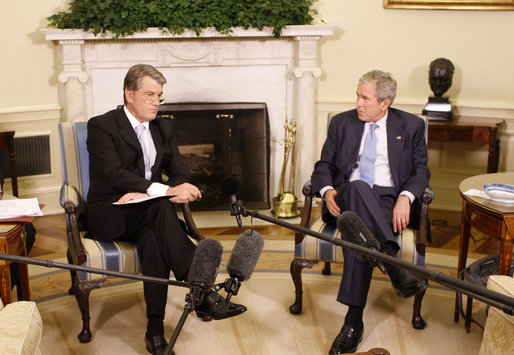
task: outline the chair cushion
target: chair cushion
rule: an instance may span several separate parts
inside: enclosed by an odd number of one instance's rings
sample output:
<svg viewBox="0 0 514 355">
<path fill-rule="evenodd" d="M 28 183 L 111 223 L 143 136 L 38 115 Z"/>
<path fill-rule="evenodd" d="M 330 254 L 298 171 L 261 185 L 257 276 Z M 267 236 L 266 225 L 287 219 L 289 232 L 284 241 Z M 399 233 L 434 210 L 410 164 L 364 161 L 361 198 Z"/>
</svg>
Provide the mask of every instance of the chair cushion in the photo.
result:
<svg viewBox="0 0 514 355">
<path fill-rule="evenodd" d="M 343 263 L 343 255 L 342 248 L 331 243 L 308 235 L 306 235 L 301 243 L 295 246 L 295 258 L 316 261 L 322 261 L 339 263 Z M 409 228 L 397 238 L 401 248 L 398 257 L 402 260 L 422 266 L 425 266 L 425 258 L 416 251 L 415 245 L 415 230 Z M 326 223 L 319 217 L 312 221 L 309 227 L 313 231 L 331 236 L 335 238 L 341 238 L 340 233 L 334 224 Z"/>
<path fill-rule="evenodd" d="M 122 272 L 133 274 L 141 273 L 141 265 L 137 251 L 137 247 L 134 243 L 128 242 L 103 242 L 88 238 L 84 238 L 85 231 L 81 236 L 82 242 L 87 255 L 87 260 L 82 266 Z M 83 272 L 79 272 L 79 277 L 80 281 L 85 281 L 106 278 L 105 275 Z"/>
<path fill-rule="evenodd" d="M 514 354 L 514 316 L 508 315 L 502 311 L 492 307 L 489 310 L 488 315 L 484 329 L 479 355 Z M 492 275 L 488 277 L 487 288 L 493 291 L 512 297 L 514 296 L 514 278 L 506 275 Z"/>
<path fill-rule="evenodd" d="M 295 258 L 298 258 L 307 260 L 322 261 L 341 263 L 343 262 L 343 255 L 342 248 L 334 245 L 332 243 L 307 235 L 306 235 L 301 243 L 295 246 Z M 309 224 L 309 229 L 319 233 L 325 234 L 335 238 L 341 238 L 340 232 L 339 232 L 334 224 L 326 224 L 319 216 Z"/>
<path fill-rule="evenodd" d="M 35 302 L 27 301 L 19 301 L 6 305 L 0 312 L 0 353 L 5 354 L 34 354 L 39 353 L 39 346 L 42 334 L 42 319 Z"/>
<path fill-rule="evenodd" d="M 87 134 L 87 122 L 63 122 L 59 124 L 59 130 L 61 145 L 61 153 L 63 180 L 63 184 L 71 185 L 78 189 L 79 194 L 85 198 L 89 188 L 89 157 L 86 144 Z"/>
</svg>

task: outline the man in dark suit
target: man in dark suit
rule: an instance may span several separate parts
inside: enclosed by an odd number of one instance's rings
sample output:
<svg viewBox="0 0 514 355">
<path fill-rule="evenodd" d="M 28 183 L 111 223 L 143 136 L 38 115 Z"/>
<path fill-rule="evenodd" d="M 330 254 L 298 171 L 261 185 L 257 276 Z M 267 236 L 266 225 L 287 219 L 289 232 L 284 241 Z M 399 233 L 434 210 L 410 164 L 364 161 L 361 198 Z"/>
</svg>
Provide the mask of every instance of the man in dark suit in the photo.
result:
<svg viewBox="0 0 514 355">
<path fill-rule="evenodd" d="M 150 65 L 139 64 L 129 68 L 124 81 L 124 96 L 125 106 L 89 120 L 87 144 L 90 160 L 90 185 L 88 196 L 87 227 L 93 238 L 104 241 L 123 240 L 136 242 L 142 265 L 143 274 L 168 279 L 171 270 L 177 280 L 187 280 L 190 267 L 196 247 L 186 234 L 182 222 L 178 218 L 172 203 L 188 203 L 202 197 L 197 187 L 189 183 L 189 174 L 180 155 L 173 135 L 172 122 L 164 118 L 156 118 L 166 80 L 160 72 Z M 167 285 L 144 282 L 144 293 L 148 320 L 145 340 L 147 349 L 154 353 L 163 353 L 167 344 L 163 334 L 163 324 L 167 295 Z M 228 303 L 212 290 L 205 295 L 202 305 L 196 308 L 198 314 L 208 315 L 218 319 L 234 316 L 247 310 L 244 306 Z M 130 201 L 149 196 L 173 196 L 169 198 L 158 198 L 139 203 L 125 204 Z M 167 183 L 163 183 L 163 173 L 168 177 Z M 116 201 L 123 205 L 112 205 Z"/>
<path fill-rule="evenodd" d="M 317 162 L 311 179 L 313 191 L 324 200 L 322 215 L 324 221 L 337 218 L 345 209 L 357 213 L 380 243 L 382 252 L 395 257 L 399 249 L 396 238 L 409 224 L 410 206 L 416 198 L 420 198 L 429 181 L 430 174 L 427 166 L 427 152 L 424 121 L 416 116 L 390 107 L 396 95 L 396 82 L 389 73 L 374 70 L 365 74 L 360 78 L 357 90 L 357 108 L 334 116 L 330 122 L 327 138 L 322 150 L 321 159 Z M 355 352 L 362 337 L 364 328 L 362 319 L 372 275 L 372 267 L 369 262 L 358 260 L 352 251 L 344 250 L 344 271 L 337 300 L 349 306 L 343 327 L 333 343 L 330 354 Z M 386 265 L 387 272 L 398 295 L 405 297 L 410 297 L 426 289 L 427 281 L 393 265 Z"/>
</svg>

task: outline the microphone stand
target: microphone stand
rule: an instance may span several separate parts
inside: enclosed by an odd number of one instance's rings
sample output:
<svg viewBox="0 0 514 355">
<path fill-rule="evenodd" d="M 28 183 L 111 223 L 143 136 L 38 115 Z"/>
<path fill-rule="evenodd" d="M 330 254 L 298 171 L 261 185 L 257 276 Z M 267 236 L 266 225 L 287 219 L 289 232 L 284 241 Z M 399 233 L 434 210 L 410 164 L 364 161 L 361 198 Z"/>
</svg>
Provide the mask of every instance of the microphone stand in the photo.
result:
<svg viewBox="0 0 514 355">
<path fill-rule="evenodd" d="M 190 288 L 191 287 L 190 283 L 182 281 L 178 281 L 150 276 L 131 274 L 115 271 L 100 269 L 56 262 L 49 260 L 44 260 L 33 258 L 4 254 L 0 254 L 0 260 L 7 260 L 13 262 L 43 266 L 51 268 L 57 268 L 84 272 L 131 279 L 139 281 L 150 282 L 168 285 Z"/>
<path fill-rule="evenodd" d="M 167 355 L 171 355 L 173 347 L 183 327 L 187 317 L 194 309 L 193 302 L 190 301 L 192 300 L 188 300 L 184 308 L 183 312 L 179 321 L 175 329 L 165 350 L 165 354 Z M 186 298 L 187 300 L 187 295 Z"/>
<path fill-rule="evenodd" d="M 390 264 L 407 269 L 423 277 L 434 281 L 442 285 L 467 295 L 501 310 L 508 315 L 514 315 L 514 298 L 504 295 L 444 274 L 440 272 L 428 269 L 373 250 L 327 235 L 310 230 L 306 228 L 294 225 L 262 214 L 257 211 L 248 210 L 240 203 L 240 210 L 237 212 L 245 217 L 250 216 L 299 232 L 310 235 L 317 238 L 381 261 Z"/>
</svg>

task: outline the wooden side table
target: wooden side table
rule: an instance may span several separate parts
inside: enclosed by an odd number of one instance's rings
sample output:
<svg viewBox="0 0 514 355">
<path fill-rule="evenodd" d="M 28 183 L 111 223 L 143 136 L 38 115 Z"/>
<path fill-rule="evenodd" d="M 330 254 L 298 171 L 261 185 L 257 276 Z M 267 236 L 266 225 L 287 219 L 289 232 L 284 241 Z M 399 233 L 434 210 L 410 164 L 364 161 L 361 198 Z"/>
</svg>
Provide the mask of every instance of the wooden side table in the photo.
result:
<svg viewBox="0 0 514 355">
<path fill-rule="evenodd" d="M 496 173 L 498 170 L 500 146 L 500 126 L 501 122 L 489 124 L 484 123 L 454 122 L 429 121 L 428 128 L 428 141 L 451 142 L 462 142 L 488 144 L 489 148 L 487 169 L 487 173 Z"/>
<path fill-rule="evenodd" d="M 24 223 L 0 223 L 0 253 L 21 256 L 27 256 L 26 252 Z M 0 293 L 2 301 L 4 305 L 11 302 L 11 292 L 10 261 L 0 260 Z M 22 300 L 30 300 L 30 292 L 28 276 L 28 269 L 26 264 L 17 263 L 19 269 L 19 273 L 21 288 Z"/>
<path fill-rule="evenodd" d="M 500 240 L 500 245 L 499 258 L 500 262 L 499 269 L 499 274 L 504 275 L 508 275 L 510 271 L 514 234 L 514 204 L 504 204 L 495 202 L 491 200 L 473 196 L 463 195 L 468 189 L 482 189 L 482 185 L 493 183 L 514 184 L 514 173 L 496 173 L 479 175 L 468 178 L 462 181 L 459 186 L 459 190 L 462 197 L 462 211 L 458 266 L 457 271 L 459 275 L 466 266 L 466 263 L 468 250 L 471 226 L 488 236 Z M 466 331 L 469 331 L 471 320 L 471 298 L 468 298 L 465 323 Z M 459 318 L 458 295 L 456 295 L 454 320 L 458 322 Z"/>
</svg>

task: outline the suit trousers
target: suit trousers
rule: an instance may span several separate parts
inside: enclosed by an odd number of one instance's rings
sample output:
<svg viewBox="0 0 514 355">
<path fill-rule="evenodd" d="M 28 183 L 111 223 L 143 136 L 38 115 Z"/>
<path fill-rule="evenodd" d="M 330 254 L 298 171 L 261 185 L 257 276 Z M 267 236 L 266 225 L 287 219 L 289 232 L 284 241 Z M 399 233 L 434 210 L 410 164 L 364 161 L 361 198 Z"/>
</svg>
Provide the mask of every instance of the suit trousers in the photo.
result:
<svg viewBox="0 0 514 355">
<path fill-rule="evenodd" d="M 114 207 L 123 209 L 125 218 L 127 233 L 115 240 L 122 241 L 130 241 L 136 243 L 144 275 L 168 279 L 172 270 L 176 280 L 187 280 L 188 274 L 196 247 L 186 233 L 184 222 L 178 218 L 174 205 L 166 198 L 157 198 L 146 202 Z M 164 320 L 168 286 L 144 281 L 144 296 L 146 304 L 148 319 Z"/>
<path fill-rule="evenodd" d="M 360 217 L 382 246 L 386 243 L 390 244 L 397 253 L 399 246 L 397 242 L 397 238 L 393 232 L 392 221 L 393 209 L 396 202 L 397 196 L 395 188 L 391 187 L 383 187 L 375 185 L 371 188 L 368 184 L 360 180 L 345 183 L 338 187 L 337 191 L 336 202 L 342 211 L 351 211 L 360 216 Z M 359 261 L 352 250 L 343 249 L 344 261 L 343 274 L 338 295 L 337 300 L 342 303 L 350 306 L 365 307 L 373 270 L 371 264 L 367 261 Z"/>
</svg>

